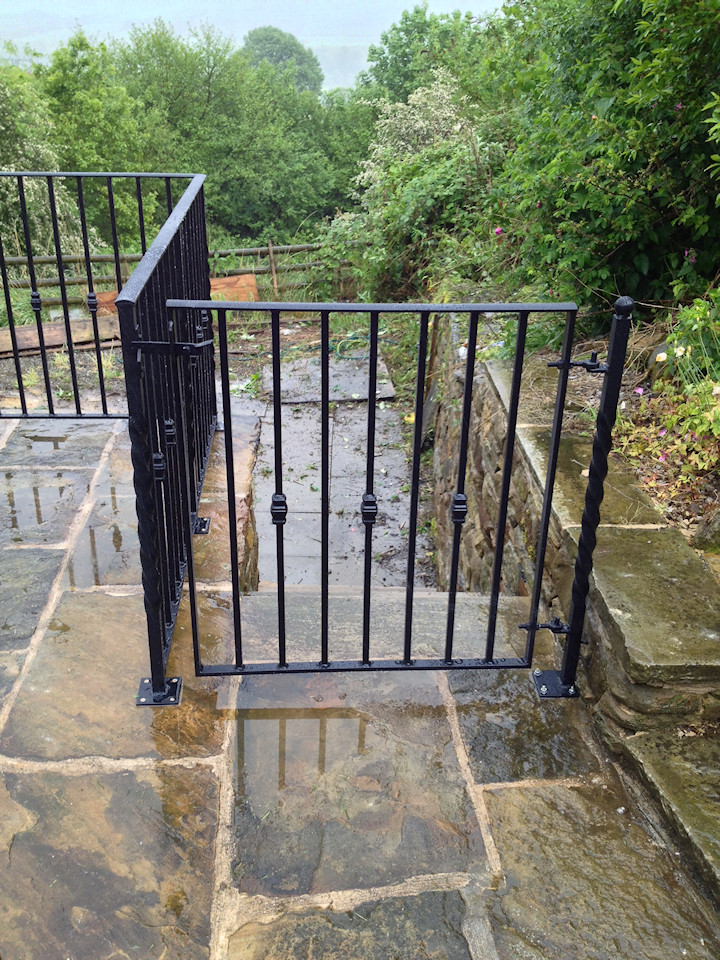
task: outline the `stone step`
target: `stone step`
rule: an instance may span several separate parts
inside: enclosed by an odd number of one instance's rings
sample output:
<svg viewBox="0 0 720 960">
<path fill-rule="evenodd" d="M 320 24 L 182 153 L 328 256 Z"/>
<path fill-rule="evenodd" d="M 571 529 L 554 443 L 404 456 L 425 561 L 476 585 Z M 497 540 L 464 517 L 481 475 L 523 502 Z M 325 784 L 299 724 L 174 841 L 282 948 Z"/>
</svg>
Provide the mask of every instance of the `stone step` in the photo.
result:
<svg viewBox="0 0 720 960">
<path fill-rule="evenodd" d="M 720 828 L 718 824 L 718 803 L 720 795 L 720 728 L 717 723 L 695 724 L 654 733 L 639 733 L 625 741 L 624 746 L 627 755 L 643 783 L 658 802 L 680 836 L 690 848 L 696 863 L 715 896 L 720 899 Z"/>
<path fill-rule="evenodd" d="M 278 656 L 278 599 L 276 585 L 263 584 L 262 589 L 241 597 L 241 630 L 244 663 L 276 662 Z M 321 596 L 319 587 L 300 585 L 285 587 L 287 660 L 291 662 L 311 662 L 320 660 Z M 404 588 L 383 587 L 374 589 L 371 595 L 370 628 L 370 660 L 402 660 L 404 647 L 406 594 Z M 329 590 L 329 653 L 331 661 L 359 661 L 362 655 L 363 593 L 360 587 L 331 586 Z M 444 657 L 448 602 L 448 593 L 416 589 L 413 597 L 412 659 L 438 659 Z M 483 658 L 490 605 L 488 598 L 477 594 L 459 593 L 456 598 L 453 657 L 466 659 Z M 230 590 L 214 589 L 198 594 L 200 624 L 212 622 L 212 658 L 205 661 L 208 665 L 232 659 L 233 616 Z M 529 617 L 529 598 L 502 597 L 499 604 L 494 658 L 517 658 L 525 653 L 526 631 L 518 628 Z"/>
</svg>

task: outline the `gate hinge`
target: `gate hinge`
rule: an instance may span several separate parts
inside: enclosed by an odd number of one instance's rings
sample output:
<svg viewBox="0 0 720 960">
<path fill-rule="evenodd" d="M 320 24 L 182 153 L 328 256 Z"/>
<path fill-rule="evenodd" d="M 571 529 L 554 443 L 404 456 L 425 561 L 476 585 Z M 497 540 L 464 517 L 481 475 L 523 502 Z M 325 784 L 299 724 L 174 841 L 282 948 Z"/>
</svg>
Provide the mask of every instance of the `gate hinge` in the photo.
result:
<svg viewBox="0 0 720 960">
<path fill-rule="evenodd" d="M 138 354 L 142 353 L 171 356 L 200 356 L 204 350 L 213 345 L 213 340 L 209 339 L 197 343 L 185 342 L 153 341 L 133 341 L 131 345 L 133 349 L 137 350 Z"/>
</svg>

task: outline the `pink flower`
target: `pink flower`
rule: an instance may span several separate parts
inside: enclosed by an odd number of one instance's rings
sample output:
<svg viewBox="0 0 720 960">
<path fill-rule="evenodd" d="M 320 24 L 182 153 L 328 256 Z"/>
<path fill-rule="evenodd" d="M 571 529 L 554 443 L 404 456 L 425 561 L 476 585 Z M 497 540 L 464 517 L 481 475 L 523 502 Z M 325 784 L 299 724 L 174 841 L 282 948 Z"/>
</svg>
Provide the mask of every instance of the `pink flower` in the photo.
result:
<svg viewBox="0 0 720 960">
<path fill-rule="evenodd" d="M 666 462 L 666 453 L 663 451 L 661 451 L 658 458 L 661 462 Z"/>
<path fill-rule="evenodd" d="M 682 102 L 680 102 L 675 105 L 675 109 L 676 111 L 680 111 L 683 109 L 683 105 Z"/>
<path fill-rule="evenodd" d="M 644 391 L 644 388 L 640 387 L 636 387 L 633 392 L 639 395 L 643 395 Z"/>
<path fill-rule="evenodd" d="M 667 430 L 666 428 L 662 428 L 658 431 L 658 435 L 661 437 L 665 436 L 667 434 Z"/>
<path fill-rule="evenodd" d="M 542 204 L 540 200 L 538 200 L 536 205 L 538 209 L 539 208 L 543 205 Z"/>
<path fill-rule="evenodd" d="M 503 230 L 500 226 L 496 227 L 494 231 L 497 237 L 498 235 L 498 237 L 503 234 Z"/>
</svg>

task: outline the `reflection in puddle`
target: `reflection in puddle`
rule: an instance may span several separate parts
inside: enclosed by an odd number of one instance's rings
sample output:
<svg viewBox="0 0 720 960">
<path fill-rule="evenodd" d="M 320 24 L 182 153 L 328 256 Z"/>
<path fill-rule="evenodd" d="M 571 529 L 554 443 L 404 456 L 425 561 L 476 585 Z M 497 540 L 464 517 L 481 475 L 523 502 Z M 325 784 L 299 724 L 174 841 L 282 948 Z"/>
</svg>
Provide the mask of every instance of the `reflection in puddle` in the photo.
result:
<svg viewBox="0 0 720 960">
<path fill-rule="evenodd" d="M 366 740 L 367 718 L 351 708 L 327 708 L 323 709 L 297 708 L 258 708 L 237 711 L 238 743 L 238 762 L 240 774 L 243 781 L 246 767 L 246 738 L 268 749 L 271 736 L 267 727 L 267 721 L 277 721 L 277 791 L 284 790 L 287 785 L 288 757 L 288 744 L 290 740 L 290 765 L 294 772 L 300 769 L 308 772 L 316 769 L 318 778 L 324 776 L 329 768 L 344 761 L 348 756 L 348 745 L 352 743 L 358 756 L 366 752 Z M 331 751 L 328 759 L 328 725 L 329 721 L 345 721 L 334 726 L 335 743 L 336 749 Z M 300 729 L 299 721 L 311 721 L 317 733 Z M 265 725 L 257 730 L 253 729 L 256 722 L 261 722 Z M 316 735 L 317 745 L 313 751 L 313 739 Z M 262 767 L 267 771 L 267 755 Z M 289 737 L 288 732 L 288 721 L 292 722 Z"/>
<path fill-rule="evenodd" d="M 23 482 L 23 476 L 18 477 L 12 472 L 5 472 L 5 497 L 8 507 L 9 527 L 15 531 L 22 531 L 31 527 L 41 526 L 53 517 L 57 505 L 63 498 L 68 487 L 62 482 L 64 477 L 61 471 L 54 474 L 59 483 L 48 483 L 48 478 L 43 478 L 42 483 L 36 482 L 30 485 Z"/>
</svg>

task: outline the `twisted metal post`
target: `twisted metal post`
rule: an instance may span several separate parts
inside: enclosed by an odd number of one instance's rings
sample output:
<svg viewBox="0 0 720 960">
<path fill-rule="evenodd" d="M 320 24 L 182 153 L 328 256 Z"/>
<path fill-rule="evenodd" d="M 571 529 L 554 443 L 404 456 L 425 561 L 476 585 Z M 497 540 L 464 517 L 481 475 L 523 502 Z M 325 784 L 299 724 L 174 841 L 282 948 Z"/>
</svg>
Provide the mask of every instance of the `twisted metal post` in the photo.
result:
<svg viewBox="0 0 720 960">
<path fill-rule="evenodd" d="M 608 470 L 608 458 L 612 445 L 612 430 L 615 423 L 634 302 L 630 297 L 621 297 L 615 303 L 604 382 L 597 416 L 590 467 L 572 588 L 568 630 L 559 681 L 563 687 L 572 687 L 575 683 L 589 588 L 589 580 L 593 565 L 593 554 L 596 544 L 596 533 L 600 520 L 600 505 L 604 496 L 604 483 Z"/>
</svg>

